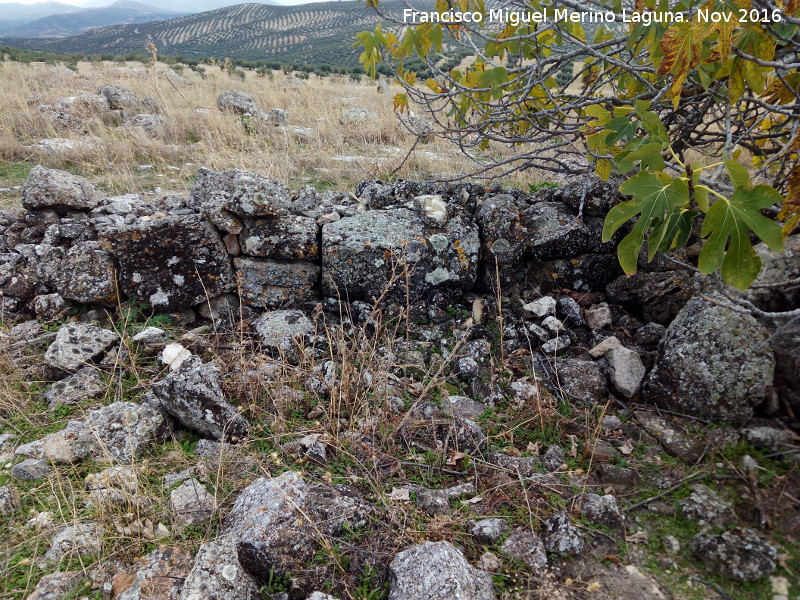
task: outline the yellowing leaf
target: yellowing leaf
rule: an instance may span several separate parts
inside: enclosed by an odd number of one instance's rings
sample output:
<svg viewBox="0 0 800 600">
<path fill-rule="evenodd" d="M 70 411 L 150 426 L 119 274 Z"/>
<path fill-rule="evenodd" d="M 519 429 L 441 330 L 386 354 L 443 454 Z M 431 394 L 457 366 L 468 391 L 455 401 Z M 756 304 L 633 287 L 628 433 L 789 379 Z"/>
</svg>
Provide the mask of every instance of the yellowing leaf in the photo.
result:
<svg viewBox="0 0 800 600">
<path fill-rule="evenodd" d="M 395 111 L 400 113 L 409 111 L 408 98 L 407 94 L 403 93 L 399 93 L 393 96 L 393 106 Z"/>
<path fill-rule="evenodd" d="M 604 181 L 608 181 L 611 175 L 613 168 L 613 164 L 611 160 L 605 159 L 598 159 L 596 165 L 595 169 L 598 176 Z"/>
<path fill-rule="evenodd" d="M 697 66 L 701 58 L 703 44 L 709 33 L 709 24 L 694 21 L 674 24 L 664 35 L 660 40 L 659 45 L 663 54 L 663 58 L 656 75 L 664 76 L 672 72 L 673 78 L 668 94 L 673 99 L 676 107 L 679 100 L 682 86 L 689 72 Z"/>
</svg>

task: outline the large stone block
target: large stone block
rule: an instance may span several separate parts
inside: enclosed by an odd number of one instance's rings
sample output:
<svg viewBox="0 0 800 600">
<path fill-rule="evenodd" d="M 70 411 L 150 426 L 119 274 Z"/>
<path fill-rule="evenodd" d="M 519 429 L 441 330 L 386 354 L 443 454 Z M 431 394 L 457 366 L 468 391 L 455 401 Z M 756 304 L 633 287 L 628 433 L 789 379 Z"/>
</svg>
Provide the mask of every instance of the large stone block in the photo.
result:
<svg viewBox="0 0 800 600">
<path fill-rule="evenodd" d="M 282 259 L 299 260 L 315 260 L 319 257 L 318 228 L 314 219 L 302 216 L 281 216 L 245 222 L 243 231 L 239 238 L 241 248 L 243 253 L 251 256 Z"/>
<path fill-rule="evenodd" d="M 311 263 L 301 262 L 289 262 L 269 259 L 263 260 L 247 258 L 234 258 L 240 296 L 245 304 L 256 307 L 277 308 L 291 304 L 295 305 L 314 300 L 317 296 L 317 289 L 320 273 L 320 266 Z"/>
</svg>

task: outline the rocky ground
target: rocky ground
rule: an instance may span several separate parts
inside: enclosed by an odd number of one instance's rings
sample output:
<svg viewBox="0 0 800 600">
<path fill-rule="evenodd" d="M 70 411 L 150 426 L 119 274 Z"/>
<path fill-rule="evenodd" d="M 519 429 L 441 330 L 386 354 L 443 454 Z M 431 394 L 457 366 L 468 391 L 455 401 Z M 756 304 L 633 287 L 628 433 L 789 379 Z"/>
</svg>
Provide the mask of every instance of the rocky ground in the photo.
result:
<svg viewBox="0 0 800 600">
<path fill-rule="evenodd" d="M 767 267 L 752 290 L 739 294 L 692 270 L 696 244 L 677 258 L 645 263 L 633 278 L 620 274 L 613 243 L 599 243 L 604 213 L 619 200 L 614 186 L 585 177 L 530 193 L 485 186 L 366 181 L 351 192 L 291 191 L 277 181 L 242 171 L 199 170 L 189 194 L 107 196 L 83 178 L 36 166 L 21 191 L 22 208 L 0 214 L 0 281 L 3 317 L 0 405 L 0 508 L 3 598 L 237 599 L 615 599 L 798 598 L 800 565 L 800 467 L 798 372 L 800 239 L 790 236 L 783 256 L 757 248 Z"/>
</svg>

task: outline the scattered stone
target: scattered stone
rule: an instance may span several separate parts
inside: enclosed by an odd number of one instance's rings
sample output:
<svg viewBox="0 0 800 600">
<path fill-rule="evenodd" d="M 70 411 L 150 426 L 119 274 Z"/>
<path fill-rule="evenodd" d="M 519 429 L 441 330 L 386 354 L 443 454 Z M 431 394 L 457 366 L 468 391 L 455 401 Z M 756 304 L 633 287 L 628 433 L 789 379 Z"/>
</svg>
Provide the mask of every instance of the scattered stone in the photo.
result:
<svg viewBox="0 0 800 600">
<path fill-rule="evenodd" d="M 695 441 L 674 427 L 665 419 L 653 412 L 645 411 L 635 411 L 634 415 L 638 423 L 648 434 L 657 439 L 668 453 L 690 463 L 696 462 L 702 455 L 702 445 Z"/>
<path fill-rule="evenodd" d="M 290 357 L 296 357 L 301 355 L 307 337 L 312 335 L 315 331 L 315 325 L 304 313 L 298 310 L 278 310 L 265 313 L 252 323 L 252 327 L 258 336 L 265 349 Z"/>
<path fill-rule="evenodd" d="M 592 361 L 576 359 L 558 359 L 553 362 L 560 390 L 572 400 L 589 404 L 603 403 L 608 397 L 607 381 L 599 366 Z"/>
<path fill-rule="evenodd" d="M 98 93 L 107 99 L 109 106 L 112 110 L 121 110 L 138 107 L 143 105 L 143 101 L 138 98 L 131 90 L 123 87 L 111 84 L 107 84 L 98 89 Z"/>
<path fill-rule="evenodd" d="M 566 555 L 578 555 L 581 551 L 584 544 L 578 529 L 572 524 L 566 511 L 560 511 L 544 520 L 542 534 L 545 549 L 550 552 Z"/>
<path fill-rule="evenodd" d="M 86 488 L 89 490 L 99 490 L 113 488 L 121 490 L 130 493 L 135 493 L 138 486 L 138 479 L 136 473 L 132 468 L 123 466 L 112 466 L 97 473 L 89 474 L 85 479 Z"/>
<path fill-rule="evenodd" d="M 10 472 L 12 477 L 20 481 L 36 481 L 41 479 L 48 475 L 52 470 L 52 468 L 47 460 L 31 458 L 23 461 L 13 466 Z"/>
<path fill-rule="evenodd" d="M 581 516 L 595 523 L 605 526 L 618 533 L 624 533 L 624 518 L 618 507 L 615 497 L 609 494 L 602 496 L 592 493 L 583 493 L 577 499 L 577 503 L 580 508 L 580 512 Z"/>
<path fill-rule="evenodd" d="M 473 483 L 465 483 L 445 489 L 432 489 L 418 488 L 416 492 L 416 503 L 424 509 L 430 516 L 450 514 L 452 511 L 450 505 L 450 499 L 468 495 L 474 495 L 476 491 Z"/>
<path fill-rule="evenodd" d="M 443 402 L 444 406 L 443 410 L 446 414 L 451 411 L 454 416 L 475 421 L 481 417 L 487 409 L 487 405 L 464 396 L 450 396 Z"/>
<path fill-rule="evenodd" d="M 102 356 L 113 344 L 119 341 L 119 336 L 115 332 L 83 323 L 67 323 L 60 327 L 53 342 L 45 353 L 44 359 L 51 366 L 62 371 L 73 373 L 85 365 L 91 363 Z"/>
<path fill-rule="evenodd" d="M 87 399 L 95 399 L 101 397 L 106 390 L 106 385 L 98 370 L 90 366 L 86 366 L 67 378 L 53 384 L 45 393 L 45 398 L 51 406 L 64 405 L 72 405 Z"/>
<path fill-rule="evenodd" d="M 568 348 L 571 344 L 571 340 L 567 335 L 562 335 L 546 342 L 541 345 L 541 351 L 547 355 L 554 355 Z"/>
<path fill-rule="evenodd" d="M 642 397 L 666 409 L 698 416 L 716 421 L 740 422 L 751 416 L 755 405 L 762 401 L 773 378 L 775 359 L 768 344 L 769 332 L 751 316 L 695 296 L 685 306 L 670 325 L 659 347 L 658 358 L 644 385 Z"/>
<path fill-rule="evenodd" d="M 157 137 L 163 134 L 169 125 L 170 121 L 166 115 L 142 113 L 134 116 L 127 122 L 127 126 L 142 130 L 148 135 L 152 137 Z"/>
<path fill-rule="evenodd" d="M 203 362 L 199 357 L 192 356 L 182 362 L 179 369 L 152 385 L 151 390 L 163 410 L 173 416 L 185 426 L 211 438 L 239 441 L 247 434 L 250 424 L 236 409 L 226 401 L 218 381 L 219 370 L 214 366 Z"/>
<path fill-rule="evenodd" d="M 592 330 L 601 328 L 609 325 L 613 322 L 611 309 L 606 302 L 591 306 L 584 310 L 584 316 L 587 326 Z"/>
<path fill-rule="evenodd" d="M 283 451 L 298 457 L 304 457 L 313 462 L 319 465 L 324 465 L 327 461 L 327 455 L 326 444 L 320 440 L 321 434 L 309 434 L 297 440 L 287 443 L 282 446 Z"/>
<path fill-rule="evenodd" d="M 555 315 L 557 306 L 556 300 L 550 296 L 545 296 L 527 304 L 523 305 L 523 310 L 532 315 L 540 318 Z"/>
<path fill-rule="evenodd" d="M 635 487 L 641 481 L 641 477 L 635 470 L 625 467 L 608 464 L 599 464 L 597 468 L 597 473 L 604 486 L 610 486 L 620 491 L 626 490 Z"/>
<path fill-rule="evenodd" d="M 369 121 L 377 120 L 377 115 L 369 109 L 361 108 L 352 108 L 344 111 L 339 120 L 341 125 L 348 125 L 363 124 Z"/>
<path fill-rule="evenodd" d="M 264 600 L 260 590 L 261 586 L 245 571 L 239 562 L 236 545 L 232 536 L 223 537 L 203 543 L 197 553 L 190 571 L 186 576 L 178 598 L 182 600 L 207 600 L 213 597 L 219 600 Z"/>
<path fill-rule="evenodd" d="M 779 429 L 768 426 L 752 426 L 741 429 L 741 433 L 751 444 L 757 448 L 775 451 L 779 450 L 784 447 L 796 443 L 796 438 L 790 430 L 786 429 Z"/>
<path fill-rule="evenodd" d="M 482 544 L 487 545 L 496 542 L 508 528 L 507 522 L 501 518 L 487 518 L 479 521 L 472 522 L 469 529 L 470 533 L 478 544 Z"/>
<path fill-rule="evenodd" d="M 168 336 L 167 332 L 160 328 L 152 326 L 148 326 L 131 338 L 133 342 L 150 346 L 154 346 L 166 343 Z"/>
<path fill-rule="evenodd" d="M 495 596 L 491 577 L 486 572 L 473 568 L 460 551 L 448 542 L 426 542 L 398 553 L 388 566 L 390 585 L 389 600 L 419 600 L 423 598 L 427 600 L 494 600 Z"/>
<path fill-rule="evenodd" d="M 681 514 L 684 518 L 694 520 L 705 530 L 724 527 L 730 524 L 735 517 L 731 504 L 722 499 L 713 490 L 702 484 L 696 483 L 691 486 L 691 492 L 689 496 L 678 502 Z"/>
<path fill-rule="evenodd" d="M 607 415 L 602 418 L 601 426 L 604 431 L 612 431 L 616 430 L 620 428 L 622 424 L 621 420 L 615 415 Z"/>
<path fill-rule="evenodd" d="M 100 555 L 102 548 L 102 527 L 95 523 L 89 522 L 66 526 L 59 531 L 52 540 L 51 545 L 44 556 L 45 563 L 58 562 L 65 559 L 69 560 L 80 557 L 94 557 Z"/>
<path fill-rule="evenodd" d="M 502 562 L 494 553 L 490 552 L 484 552 L 481 556 L 479 560 L 480 568 L 488 572 L 492 573 L 500 571 L 502 567 Z"/>
<path fill-rule="evenodd" d="M 646 372 L 645 368 L 638 353 L 620 345 L 610 349 L 605 355 L 609 368 L 609 378 L 616 391 L 626 398 L 632 398 L 638 393 Z"/>
<path fill-rule="evenodd" d="M 545 567 L 548 562 L 544 544 L 540 536 L 533 532 L 525 529 L 517 528 L 507 537 L 500 550 L 506 555 L 513 559 L 521 561 L 530 571 L 537 571 Z"/>
<path fill-rule="evenodd" d="M 564 466 L 566 462 L 564 451 L 562 447 L 557 445 L 550 445 L 542 457 L 542 464 L 546 471 L 553 472 L 560 470 L 562 466 Z"/>
<path fill-rule="evenodd" d="M 771 574 L 777 567 L 777 550 L 772 546 L 764 541 L 752 530 L 738 527 L 720 534 L 701 533 L 695 536 L 691 548 L 693 553 L 698 556 L 708 569 L 736 581 L 754 581 L 765 575 Z"/>
<path fill-rule="evenodd" d="M 231 112 L 238 115 L 248 115 L 257 117 L 265 112 L 257 106 L 253 98 L 246 93 L 236 90 L 226 90 L 219 94 L 216 101 L 216 105 L 219 110 L 225 112 Z"/>
<path fill-rule="evenodd" d="M 592 461 L 598 463 L 606 463 L 614 461 L 619 455 L 615 447 L 610 443 L 601 439 L 597 439 L 591 446 L 587 447 L 587 455 L 591 457 Z"/>
<path fill-rule="evenodd" d="M 184 527 L 201 524 L 210 519 L 216 507 L 216 500 L 197 479 L 189 479 L 170 492 L 170 509 L 179 527 Z"/>
<path fill-rule="evenodd" d="M 142 557 L 134 564 L 130 571 L 121 572 L 124 578 L 115 577 L 113 581 L 118 584 L 113 586 L 116 600 L 149 600 L 159 598 L 168 599 L 177 598 L 181 588 L 181 582 L 186 576 L 191 566 L 191 554 L 187 548 L 177 547 L 157 549 Z"/>
<path fill-rule="evenodd" d="M 187 360 L 192 357 L 191 352 L 179 343 L 171 343 L 166 345 L 160 355 L 161 362 L 169 367 L 174 372 L 178 371 L 183 363 Z"/>
<path fill-rule="evenodd" d="M 96 442 L 92 447 L 98 460 L 110 460 L 125 464 L 129 463 L 151 445 L 163 441 L 168 431 L 168 427 L 164 414 L 150 406 L 128 402 L 116 402 L 89 413 L 86 419 L 86 425 L 91 432 L 91 436 Z"/>
<path fill-rule="evenodd" d="M 20 507 L 18 494 L 15 489 L 7 486 L 0 486 L 0 517 L 10 517 L 18 511 Z"/>
<path fill-rule="evenodd" d="M 81 585 L 85 578 L 85 576 L 82 571 L 67 571 L 65 572 L 57 572 L 44 575 L 37 584 L 35 589 L 27 598 L 27 600 L 61 600 L 72 595 Z"/>
<path fill-rule="evenodd" d="M 89 211 L 102 203 L 103 195 L 91 184 L 85 179 L 60 170 L 50 169 L 37 165 L 31 170 L 23 188 L 21 199 L 24 207 L 29 210 L 52 208 L 60 211 L 75 210 Z"/>
<path fill-rule="evenodd" d="M 53 293 L 51 294 L 45 294 L 36 296 L 33 301 L 33 308 L 38 318 L 44 321 L 55 321 L 64 317 L 67 313 L 69 309 L 69 305 L 60 294 Z"/>
</svg>

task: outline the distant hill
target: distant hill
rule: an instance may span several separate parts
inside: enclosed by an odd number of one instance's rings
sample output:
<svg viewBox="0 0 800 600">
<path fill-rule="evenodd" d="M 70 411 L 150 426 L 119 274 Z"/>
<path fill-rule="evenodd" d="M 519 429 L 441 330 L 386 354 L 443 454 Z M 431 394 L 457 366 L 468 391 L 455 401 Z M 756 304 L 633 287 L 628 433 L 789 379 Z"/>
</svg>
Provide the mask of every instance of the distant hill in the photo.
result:
<svg viewBox="0 0 800 600">
<path fill-rule="evenodd" d="M 24 4 L 13 2 L 0 4 L 0 35 L 7 35 L 16 28 L 21 26 L 31 21 L 56 14 L 64 14 L 81 10 L 79 7 L 59 2 L 52 1 L 29 4 Z"/>
<path fill-rule="evenodd" d="M 182 14 L 157 8 L 131 0 L 120 0 L 106 7 L 85 9 L 58 14 L 52 14 L 24 24 L 10 31 L 8 35 L 16 37 L 47 38 L 62 38 L 78 35 L 95 28 L 113 25 L 145 23 L 173 18 Z"/>
<path fill-rule="evenodd" d="M 142 51 L 151 41 L 162 55 L 183 55 L 189 57 L 227 57 L 248 60 L 261 60 L 291 63 L 329 64 L 335 66 L 356 65 L 359 52 L 352 48 L 356 32 L 374 28 L 378 20 L 376 13 L 362 2 L 343 1 L 339 2 L 322 2 L 293 6 L 277 6 L 262 4 L 241 4 L 164 21 L 127 25 L 116 25 L 92 30 L 80 35 L 57 40 L 4 39 L 5 44 L 66 53 L 111 53 L 122 54 Z M 402 6 L 400 0 L 389 0 L 380 4 L 383 10 L 399 13 Z"/>
</svg>

